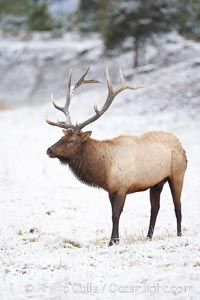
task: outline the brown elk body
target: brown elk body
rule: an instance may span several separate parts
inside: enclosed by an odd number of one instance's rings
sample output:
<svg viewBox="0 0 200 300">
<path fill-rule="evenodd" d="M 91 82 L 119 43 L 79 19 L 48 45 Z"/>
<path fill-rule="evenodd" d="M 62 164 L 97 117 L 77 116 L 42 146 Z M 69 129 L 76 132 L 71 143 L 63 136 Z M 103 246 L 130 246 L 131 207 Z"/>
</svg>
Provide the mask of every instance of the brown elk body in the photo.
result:
<svg viewBox="0 0 200 300">
<path fill-rule="evenodd" d="M 119 220 L 125 201 L 127 194 L 150 189 L 151 217 L 147 237 L 151 240 L 160 204 L 160 195 L 164 185 L 167 181 L 170 187 L 174 204 L 177 221 L 177 235 L 181 236 L 181 195 L 185 171 L 187 163 L 186 154 L 177 137 L 171 133 L 156 131 L 148 132 L 139 136 L 122 136 L 109 140 L 99 141 L 91 138 L 91 132 L 82 132 L 79 125 L 75 125 L 60 123 L 54 123 L 47 120 L 48 123 L 64 128 L 64 136 L 55 144 L 48 149 L 47 153 L 50 157 L 59 159 L 63 164 L 67 164 L 78 179 L 89 185 L 102 188 L 108 192 L 110 201 L 111 202 L 113 227 L 109 246 L 119 242 Z M 100 117 L 102 110 L 98 111 L 96 107 L 96 113 L 95 118 Z M 111 89 L 109 76 L 107 71 L 108 88 Z M 112 88 L 113 99 L 116 94 Z M 83 125 L 89 125 L 87 121 Z M 125 88 L 134 88 L 125 86 Z"/>
</svg>

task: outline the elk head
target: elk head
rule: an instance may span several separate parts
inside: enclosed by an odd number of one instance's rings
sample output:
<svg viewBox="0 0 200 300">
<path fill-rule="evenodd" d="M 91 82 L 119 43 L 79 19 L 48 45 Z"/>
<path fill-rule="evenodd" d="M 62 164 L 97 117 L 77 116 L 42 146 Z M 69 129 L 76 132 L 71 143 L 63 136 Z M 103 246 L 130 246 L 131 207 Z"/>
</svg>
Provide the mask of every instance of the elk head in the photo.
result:
<svg viewBox="0 0 200 300">
<path fill-rule="evenodd" d="M 71 159 L 73 159 L 79 157 L 81 153 L 82 146 L 89 138 L 92 132 L 91 131 L 76 133 L 70 129 L 68 130 L 63 130 L 64 136 L 56 143 L 49 148 L 48 147 L 47 154 L 52 158 L 59 158 L 61 162 L 67 162 Z"/>
<path fill-rule="evenodd" d="M 66 121 L 59 122 L 54 122 L 46 118 L 46 122 L 51 125 L 63 128 L 64 136 L 56 143 L 47 150 L 47 154 L 52 158 L 58 157 L 62 161 L 67 161 L 78 156 L 81 152 L 82 146 L 87 142 L 91 135 L 92 131 L 83 132 L 82 129 L 99 118 L 109 107 L 113 101 L 116 95 L 126 89 L 131 89 L 135 90 L 140 88 L 144 86 L 132 86 L 126 85 L 123 76 L 121 69 L 119 69 L 120 76 L 120 80 L 121 84 L 114 90 L 112 86 L 109 74 L 108 67 L 106 70 L 106 77 L 108 89 L 108 95 L 103 107 L 99 110 L 95 104 L 94 108 L 95 114 L 91 117 L 85 121 L 81 123 L 72 124 L 69 112 L 69 106 L 73 95 L 76 89 L 83 84 L 88 83 L 99 83 L 99 81 L 92 79 L 85 79 L 90 67 L 87 68 L 87 69 L 74 86 L 71 85 L 72 72 L 70 69 L 67 84 L 67 93 L 65 105 L 61 107 L 57 105 L 52 95 L 51 97 L 55 108 L 63 112 L 66 118 Z"/>
</svg>

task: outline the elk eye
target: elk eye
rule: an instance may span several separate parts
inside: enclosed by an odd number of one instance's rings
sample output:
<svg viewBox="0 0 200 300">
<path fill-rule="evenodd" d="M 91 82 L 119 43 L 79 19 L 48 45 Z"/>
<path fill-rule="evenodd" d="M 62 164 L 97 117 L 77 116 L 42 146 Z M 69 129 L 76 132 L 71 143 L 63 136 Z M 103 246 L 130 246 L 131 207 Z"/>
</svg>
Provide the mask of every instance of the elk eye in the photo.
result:
<svg viewBox="0 0 200 300">
<path fill-rule="evenodd" d="M 68 142 L 68 144 L 75 144 L 75 140 L 74 139 L 70 139 Z"/>
</svg>

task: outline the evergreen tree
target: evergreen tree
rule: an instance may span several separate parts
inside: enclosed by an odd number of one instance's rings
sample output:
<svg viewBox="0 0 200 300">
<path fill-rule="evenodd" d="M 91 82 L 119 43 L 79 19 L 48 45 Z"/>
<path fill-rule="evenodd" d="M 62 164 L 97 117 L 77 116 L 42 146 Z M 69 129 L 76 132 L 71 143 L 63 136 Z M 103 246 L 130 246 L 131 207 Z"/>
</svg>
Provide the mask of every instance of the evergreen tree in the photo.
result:
<svg viewBox="0 0 200 300">
<path fill-rule="evenodd" d="M 188 1 L 184 0 L 178 0 L 176 4 L 177 8 L 176 25 L 178 31 L 187 38 L 191 38 L 199 41 L 200 39 L 200 0 L 192 0 Z"/>
<path fill-rule="evenodd" d="M 77 17 L 79 25 L 79 29 L 82 31 L 99 31 L 101 32 L 103 28 L 107 18 L 107 14 L 109 5 L 112 0 L 81 0 L 79 6 L 78 12 L 77 13 Z"/>
<path fill-rule="evenodd" d="M 41 31 L 46 30 L 51 30 L 53 27 L 53 22 L 49 13 L 48 12 L 48 8 L 46 3 L 40 2 L 38 4 L 38 0 L 34 0 L 33 3 L 33 4 L 30 8 L 30 10 L 28 18 L 28 25 L 31 30 L 37 30 Z"/>
<path fill-rule="evenodd" d="M 170 30 L 172 22 L 171 21 L 174 11 L 170 9 L 169 3 L 174 1 L 158 0 L 137 0 L 133 1 L 127 0 L 120 3 L 113 0 L 112 7 L 110 13 L 103 31 L 103 35 L 105 43 L 107 49 L 110 49 L 116 46 L 120 46 L 124 40 L 128 37 L 133 37 L 133 46 L 135 55 L 134 60 L 134 67 L 137 67 L 139 64 L 139 54 L 141 50 L 145 45 L 146 41 L 151 38 L 154 34 L 166 32 Z"/>
</svg>

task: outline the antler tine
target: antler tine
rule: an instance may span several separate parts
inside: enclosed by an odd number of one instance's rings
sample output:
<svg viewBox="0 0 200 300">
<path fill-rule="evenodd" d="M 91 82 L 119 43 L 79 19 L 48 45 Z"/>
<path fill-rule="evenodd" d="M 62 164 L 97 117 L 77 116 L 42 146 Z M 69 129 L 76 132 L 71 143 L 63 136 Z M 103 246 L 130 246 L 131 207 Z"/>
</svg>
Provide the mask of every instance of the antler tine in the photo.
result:
<svg viewBox="0 0 200 300">
<path fill-rule="evenodd" d="M 71 125 L 71 120 L 69 112 L 69 106 L 71 101 L 72 93 L 71 89 L 73 89 L 73 86 L 71 86 L 72 72 L 72 71 L 70 68 L 68 75 L 67 86 L 67 90 L 66 99 L 64 107 L 61 107 L 60 109 L 65 115 L 67 120 L 66 121 L 67 124 Z"/>
<path fill-rule="evenodd" d="M 72 70 L 70 69 L 69 71 L 67 83 L 67 90 L 66 101 L 64 107 L 59 106 L 55 101 L 54 96 L 53 98 L 53 94 L 51 94 L 51 98 L 54 106 L 55 108 L 61 111 L 66 115 L 68 112 L 68 108 L 70 104 L 71 98 L 71 91 L 70 93 L 71 88 L 71 84 Z"/>
<path fill-rule="evenodd" d="M 71 129 L 75 131 L 77 130 L 77 127 L 73 125 L 67 124 L 65 123 L 67 122 L 64 122 L 60 121 L 62 122 L 57 121 L 59 122 L 54 122 L 49 120 L 47 116 L 45 119 L 48 124 L 50 125 L 59 127 L 68 130 L 66 129 Z"/>
<path fill-rule="evenodd" d="M 109 92 L 109 94 L 113 95 L 111 94 L 113 94 L 113 90 L 110 77 L 109 73 L 109 69 L 107 66 L 106 71 L 106 76 L 107 84 Z"/>
<path fill-rule="evenodd" d="M 54 126 L 59 126 L 59 123 L 61 122 L 54 122 L 48 119 L 48 115 L 45 119 L 48 124 Z"/>
<path fill-rule="evenodd" d="M 68 109 L 69 106 L 71 101 L 71 95 L 72 97 L 71 92 L 71 82 L 72 74 L 72 70 L 70 69 L 69 71 L 67 83 L 67 91 L 66 100 L 64 108 L 67 109 Z"/>
<path fill-rule="evenodd" d="M 72 94 L 74 90 L 74 89 L 71 85 L 72 74 L 72 70 L 70 69 L 69 71 L 67 83 L 67 90 L 66 101 L 62 111 L 63 111 L 67 119 L 66 122 L 71 125 L 71 120 L 69 112 L 69 107 L 71 100 L 71 98 L 73 94 Z M 71 88 L 73 88 L 73 89 L 71 92 Z"/>
<path fill-rule="evenodd" d="M 46 121 L 49 125 L 56 126 L 66 129 L 75 127 L 71 124 L 71 120 L 69 112 L 69 107 L 71 99 L 71 84 L 72 70 L 70 69 L 69 71 L 67 83 L 67 92 L 65 104 L 63 107 L 59 106 L 56 102 L 53 96 L 53 94 L 51 94 L 51 99 L 55 108 L 61 111 L 65 114 L 66 118 L 66 122 L 54 122 L 47 119 L 49 118 L 46 118 Z"/>
<path fill-rule="evenodd" d="M 130 85 L 126 85 L 123 75 L 121 68 L 121 67 L 119 68 L 120 82 L 121 83 L 120 86 L 114 91 L 112 92 L 116 95 L 122 91 L 126 89 L 130 89 L 134 90 L 145 87 L 142 85 L 134 86 Z"/>
<path fill-rule="evenodd" d="M 82 84 L 84 83 L 85 76 L 88 74 L 90 67 L 89 65 L 88 67 L 81 77 L 80 78 L 75 85 L 75 88 L 77 88 Z"/>
<path fill-rule="evenodd" d="M 119 72 L 120 78 L 121 86 L 125 86 L 125 82 L 122 71 L 121 67 L 119 68 Z"/>
<path fill-rule="evenodd" d="M 65 104 L 63 107 L 59 106 L 55 101 L 54 96 L 53 98 L 53 94 L 51 94 L 51 99 L 55 108 L 63 112 L 67 118 L 71 125 L 70 116 L 69 118 L 69 113 L 68 109 L 71 101 L 71 84 L 72 70 L 70 69 L 69 71 L 67 83 L 67 92 Z"/>
<path fill-rule="evenodd" d="M 63 111 L 62 107 L 58 106 L 56 102 L 55 101 L 53 94 L 51 94 L 51 99 L 53 104 L 55 108 L 61 111 Z"/>
<path fill-rule="evenodd" d="M 86 70 L 77 82 L 74 87 L 75 90 L 77 88 L 81 85 L 87 83 L 99 83 L 101 82 L 93 79 L 88 79 L 90 80 L 85 79 L 85 78 L 89 71 L 90 67 L 89 65 L 88 68 Z"/>
</svg>

